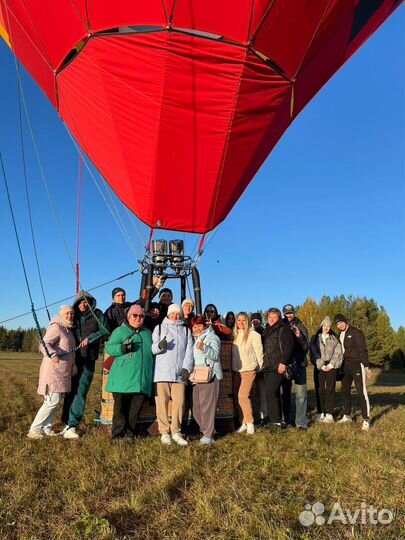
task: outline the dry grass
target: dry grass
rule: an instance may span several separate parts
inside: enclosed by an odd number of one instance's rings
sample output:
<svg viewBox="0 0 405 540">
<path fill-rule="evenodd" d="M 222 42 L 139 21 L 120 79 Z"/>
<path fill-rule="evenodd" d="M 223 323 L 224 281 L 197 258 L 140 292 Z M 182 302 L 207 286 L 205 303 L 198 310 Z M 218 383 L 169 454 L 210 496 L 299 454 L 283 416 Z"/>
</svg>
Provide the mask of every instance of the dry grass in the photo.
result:
<svg viewBox="0 0 405 540">
<path fill-rule="evenodd" d="M 244 540 L 253 539 L 274 540 L 301 539 L 396 539 L 405 537 L 403 492 L 405 455 L 403 443 L 404 409 L 404 374 L 400 372 L 378 373 L 370 388 L 374 428 L 368 433 L 360 432 L 360 417 L 355 425 L 315 425 L 305 433 L 293 431 L 276 435 L 260 429 L 254 437 L 233 434 L 221 438 L 213 448 L 202 448 L 195 443 L 186 448 L 162 447 L 157 438 L 144 438 L 134 445 L 112 445 L 107 435 L 94 425 L 94 409 L 99 408 L 100 377 L 95 377 L 83 426 L 84 436 L 76 442 L 59 438 L 31 441 L 24 436 L 41 401 L 36 392 L 39 359 L 33 356 L 5 355 L 0 355 L 1 400 L 0 405 L 0 540 L 39 540 L 85 538 L 97 540 L 120 539 Z M 334 502 L 339 501 L 343 507 L 353 511 L 364 502 L 377 508 L 395 509 L 395 519 L 389 526 L 332 524 L 305 528 L 297 519 L 306 504 L 321 501 L 329 513 Z"/>
</svg>

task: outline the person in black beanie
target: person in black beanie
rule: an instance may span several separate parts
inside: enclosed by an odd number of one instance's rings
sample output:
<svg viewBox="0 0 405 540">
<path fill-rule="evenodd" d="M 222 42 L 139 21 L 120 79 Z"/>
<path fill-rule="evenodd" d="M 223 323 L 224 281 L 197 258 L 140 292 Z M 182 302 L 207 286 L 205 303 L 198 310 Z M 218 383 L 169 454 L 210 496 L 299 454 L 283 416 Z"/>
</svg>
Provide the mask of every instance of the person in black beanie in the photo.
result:
<svg viewBox="0 0 405 540">
<path fill-rule="evenodd" d="M 121 325 L 126 319 L 126 315 L 129 308 L 133 303 L 126 301 L 126 292 L 123 288 L 119 287 L 115 287 L 112 291 L 112 296 L 113 302 L 105 312 L 105 317 L 107 318 L 109 330 L 111 332 Z"/>
<path fill-rule="evenodd" d="M 264 372 L 260 369 L 256 375 L 251 395 L 254 419 L 256 425 L 260 427 L 268 426 L 269 422 L 269 418 L 264 377 Z M 259 333 L 263 340 L 264 328 L 262 324 L 262 317 L 259 312 L 251 313 L 250 320 L 252 329 Z"/>
<path fill-rule="evenodd" d="M 250 317 L 251 323 L 252 328 L 262 336 L 264 332 L 264 328 L 262 324 L 262 317 L 260 313 L 256 312 L 257 313 L 252 313 Z"/>
<path fill-rule="evenodd" d="M 338 313 L 333 319 L 340 333 L 339 337 L 343 352 L 343 362 L 344 374 L 341 386 L 343 397 L 343 416 L 337 423 L 343 423 L 352 422 L 351 413 L 351 387 L 354 380 L 356 390 L 360 402 L 363 419 L 362 430 L 367 432 L 370 427 L 369 423 L 370 405 L 366 384 L 366 380 L 370 373 L 367 345 L 363 332 L 357 328 L 350 326 L 346 317 L 342 314 Z"/>
</svg>

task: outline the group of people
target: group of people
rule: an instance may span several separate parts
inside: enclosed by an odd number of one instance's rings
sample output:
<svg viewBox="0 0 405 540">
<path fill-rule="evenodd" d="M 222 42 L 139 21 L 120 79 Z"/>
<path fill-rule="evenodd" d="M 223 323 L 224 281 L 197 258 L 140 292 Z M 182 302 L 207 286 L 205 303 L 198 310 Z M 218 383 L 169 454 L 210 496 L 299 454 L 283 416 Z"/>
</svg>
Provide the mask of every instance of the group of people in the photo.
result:
<svg viewBox="0 0 405 540">
<path fill-rule="evenodd" d="M 37 392 L 45 398 L 27 434 L 35 440 L 58 434 L 52 429 L 58 405 L 63 398 L 62 421 L 65 425 L 61 433 L 67 439 L 79 438 L 77 428 L 84 415 L 86 399 L 94 373 L 101 342 L 109 337 L 105 350 L 109 357 L 104 364 L 109 373 L 106 390 L 114 395 L 112 438 L 134 440 L 140 411 L 146 397 L 155 396 L 157 422 L 162 444 L 186 446 L 189 442 L 181 432 L 187 390 L 192 384 L 192 414 L 201 432 L 200 444 L 213 445 L 215 417 L 223 374 L 221 363 L 221 341 L 232 341 L 232 377 L 238 433 L 254 434 L 258 425 L 269 425 L 272 431 L 295 425 L 300 430 L 307 430 L 307 354 L 313 364 L 317 406 L 316 422 L 334 423 L 336 380 L 341 375 L 344 413 L 339 422 L 351 422 L 351 388 L 353 380 L 360 399 L 363 418 L 362 430 L 368 430 L 370 408 L 366 386 L 366 378 L 369 366 L 366 342 L 362 331 L 351 326 L 342 314 L 335 315 L 334 321 L 340 335 L 334 334 L 330 317 L 324 318 L 317 333 L 310 340 L 306 327 L 296 315 L 294 306 L 287 304 L 282 309 L 270 308 L 266 313 L 267 323 L 264 328 L 260 313 L 253 314 L 228 312 L 222 321 L 215 304 L 208 304 L 202 315 L 194 315 L 194 301 L 186 298 L 181 305 L 174 303 L 172 291 L 156 281 L 154 294 L 159 293 L 159 302 L 152 302 L 147 313 L 142 298 L 132 303 L 126 302 L 126 293 L 121 287 L 112 290 L 113 304 L 103 313 L 97 308 L 95 297 L 81 290 L 71 306 L 61 306 L 59 313 L 50 323 L 40 346 L 43 355 Z M 292 414 L 292 383 L 295 383 L 295 418 Z"/>
</svg>

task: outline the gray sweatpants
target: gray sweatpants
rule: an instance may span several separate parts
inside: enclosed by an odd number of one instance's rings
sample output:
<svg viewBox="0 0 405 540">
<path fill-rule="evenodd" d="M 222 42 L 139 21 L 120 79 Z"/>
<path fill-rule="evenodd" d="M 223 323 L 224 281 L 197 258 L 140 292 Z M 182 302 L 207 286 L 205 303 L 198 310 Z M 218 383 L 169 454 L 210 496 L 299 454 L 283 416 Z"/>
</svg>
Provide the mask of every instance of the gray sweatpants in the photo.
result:
<svg viewBox="0 0 405 540">
<path fill-rule="evenodd" d="M 219 394 L 220 385 L 220 381 L 215 377 L 213 381 L 209 383 L 200 384 L 196 384 L 193 389 L 193 417 L 199 426 L 200 430 L 205 437 L 211 438 L 214 432 L 215 416 Z"/>
<path fill-rule="evenodd" d="M 60 402 L 63 394 L 55 392 L 44 396 L 44 401 L 37 413 L 35 418 L 29 430 L 41 429 L 47 427 L 51 427 L 54 421 L 56 414 L 58 405 Z"/>
</svg>

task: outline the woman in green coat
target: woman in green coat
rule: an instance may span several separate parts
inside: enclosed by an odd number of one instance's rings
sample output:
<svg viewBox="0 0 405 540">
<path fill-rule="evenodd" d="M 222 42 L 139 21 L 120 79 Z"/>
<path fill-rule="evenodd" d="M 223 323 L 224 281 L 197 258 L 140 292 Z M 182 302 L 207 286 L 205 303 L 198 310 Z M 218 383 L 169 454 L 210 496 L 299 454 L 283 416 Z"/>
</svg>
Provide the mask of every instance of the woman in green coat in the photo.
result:
<svg viewBox="0 0 405 540">
<path fill-rule="evenodd" d="M 138 305 L 132 305 L 128 311 L 127 320 L 114 330 L 106 346 L 106 353 L 115 358 L 107 380 L 106 390 L 113 393 L 114 399 L 114 407 L 112 429 L 112 439 L 118 439 L 123 437 L 133 439 L 138 418 L 145 396 L 150 396 L 152 392 L 154 361 L 151 348 L 152 344 L 151 332 L 143 326 L 145 316 L 143 308 Z"/>
</svg>

